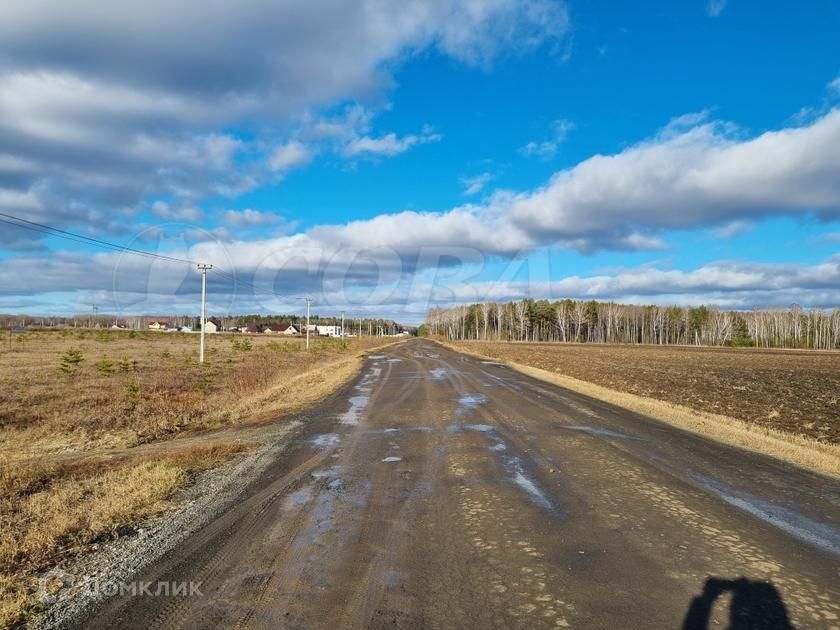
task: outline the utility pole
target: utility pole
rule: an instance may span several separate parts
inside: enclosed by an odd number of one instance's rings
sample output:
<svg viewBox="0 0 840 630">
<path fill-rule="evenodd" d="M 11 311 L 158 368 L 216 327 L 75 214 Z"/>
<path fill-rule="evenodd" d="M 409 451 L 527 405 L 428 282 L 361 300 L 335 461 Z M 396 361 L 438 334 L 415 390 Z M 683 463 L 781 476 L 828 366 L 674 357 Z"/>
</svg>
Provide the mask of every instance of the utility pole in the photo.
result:
<svg viewBox="0 0 840 630">
<path fill-rule="evenodd" d="M 343 310 L 341 313 L 341 320 L 340 337 L 344 338 L 344 318 L 345 314 Z"/>
<path fill-rule="evenodd" d="M 206 312 L 206 277 L 207 271 L 213 267 L 211 264 L 198 264 L 197 267 L 202 273 L 201 315 L 200 318 L 200 355 L 199 359 L 200 363 L 204 363 L 205 334 Z"/>
<path fill-rule="evenodd" d="M 309 350 L 310 325 L 310 305 L 315 299 L 311 297 L 302 297 L 301 299 L 305 301 L 307 305 L 306 322 L 306 349 Z"/>
</svg>

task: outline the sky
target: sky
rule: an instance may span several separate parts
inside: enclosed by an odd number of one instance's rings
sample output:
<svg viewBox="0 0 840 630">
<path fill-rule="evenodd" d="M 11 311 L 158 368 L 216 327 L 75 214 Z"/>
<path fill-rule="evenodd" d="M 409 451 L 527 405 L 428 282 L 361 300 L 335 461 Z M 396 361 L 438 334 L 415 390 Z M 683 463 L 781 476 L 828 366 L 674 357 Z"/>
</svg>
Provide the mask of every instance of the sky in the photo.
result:
<svg viewBox="0 0 840 630">
<path fill-rule="evenodd" d="M 207 279 L 209 314 L 301 312 L 309 295 L 322 315 L 379 316 L 419 324 L 430 307 L 469 302 L 568 298 L 742 309 L 798 305 L 808 308 L 840 307 L 840 5 L 831 0 L 800 3 L 736 0 L 616 3 L 603 0 L 342 0 L 206 2 L 145 0 L 109 3 L 34 0 L 0 3 L 0 214 L 0 311 L 48 315 L 100 311 L 119 315 L 197 313 L 201 284 L 195 262 L 213 264 Z M 11 216 L 171 259 L 134 255 L 11 225 Z"/>
</svg>

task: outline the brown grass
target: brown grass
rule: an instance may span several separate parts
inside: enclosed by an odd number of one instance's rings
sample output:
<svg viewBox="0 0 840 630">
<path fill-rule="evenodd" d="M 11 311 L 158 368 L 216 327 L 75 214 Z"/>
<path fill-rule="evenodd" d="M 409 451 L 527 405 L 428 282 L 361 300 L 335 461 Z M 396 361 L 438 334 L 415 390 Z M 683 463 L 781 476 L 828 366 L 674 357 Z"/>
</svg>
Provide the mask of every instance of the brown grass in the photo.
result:
<svg viewBox="0 0 840 630">
<path fill-rule="evenodd" d="M 383 339 L 316 340 L 306 353 L 301 339 L 273 339 L 260 336 L 209 336 L 204 366 L 197 363 L 197 335 L 79 331 L 26 333 L 11 351 L 0 351 L 0 532 L 0 627 L 20 623 L 40 609 L 35 594 L 38 573 L 89 549 L 93 543 L 114 537 L 124 527 L 171 508 L 171 494 L 188 483 L 194 473 L 225 461 L 247 448 L 225 432 L 188 436 L 196 431 L 271 420 L 312 403 L 331 393 L 357 372 L 362 351 L 383 345 Z M 79 349 L 85 359 L 72 375 L 59 371 L 60 358 L 70 348 Z M 113 371 L 97 369 L 104 356 L 113 362 Z"/>
<path fill-rule="evenodd" d="M 791 426 L 791 430 L 782 430 L 768 424 L 748 420 L 755 411 L 745 397 L 742 407 L 728 403 L 733 416 L 707 411 L 721 407 L 721 401 L 713 401 L 719 372 L 733 361 L 741 362 L 741 372 L 749 372 L 751 365 L 764 364 L 766 358 L 761 351 L 721 350 L 714 354 L 707 353 L 702 362 L 694 362 L 694 348 L 671 348 L 667 355 L 656 348 L 619 346 L 610 346 L 595 348 L 578 345 L 521 344 L 446 343 L 456 350 L 484 358 L 499 360 L 528 375 L 704 435 L 726 443 L 764 453 L 800 466 L 840 477 L 840 444 L 818 439 Z M 797 405 L 790 397 L 788 386 L 778 388 L 761 404 L 785 408 Z M 800 365 L 813 361 L 819 370 L 822 361 L 837 362 L 840 356 L 813 355 L 797 352 L 795 359 Z M 786 369 L 780 369 L 776 375 L 756 368 L 755 377 L 780 381 L 791 378 Z M 653 375 L 657 378 L 656 386 L 663 387 L 666 381 L 670 389 L 655 396 L 634 394 L 633 389 L 654 392 Z M 640 362 L 659 358 L 650 372 L 638 368 Z M 698 391 L 685 392 L 690 388 L 701 391 L 705 406 L 691 404 Z M 809 399 L 807 405 L 813 405 L 813 394 L 806 388 L 797 395 Z M 830 420 L 837 411 L 829 406 L 820 412 Z M 731 380 L 739 388 L 738 380 L 746 377 L 735 370 Z M 678 378 L 662 379 L 661 373 L 668 370 Z M 681 360 L 681 366 L 672 366 L 667 362 Z M 606 358 L 611 352 L 614 356 L 610 364 Z M 579 374 L 589 375 L 588 379 L 577 378 Z M 631 362 L 627 356 L 637 351 Z M 709 362 L 715 362 L 715 369 L 710 369 Z M 778 400 L 785 395 L 784 405 Z M 826 383 L 814 382 L 815 387 Z M 595 360 L 595 350 L 600 356 Z"/>
<path fill-rule="evenodd" d="M 27 333 L 12 352 L 0 352 L 0 455 L 15 460 L 62 452 L 79 452 L 99 448 L 119 448 L 166 439 L 187 431 L 252 420 L 251 411 L 270 416 L 272 402 L 285 405 L 299 399 L 311 400 L 311 383 L 285 389 L 283 400 L 271 396 L 261 407 L 252 401 L 266 397 L 266 393 L 293 382 L 311 370 L 348 359 L 363 349 L 383 344 L 381 339 L 317 340 L 306 353 L 303 339 L 274 339 L 259 335 L 218 335 L 208 336 L 205 365 L 197 363 L 197 335 L 146 332 L 130 337 L 128 333 L 107 331 L 74 333 L 67 331 Z M 85 359 L 74 375 L 62 374 L 58 368 L 61 357 L 70 347 L 80 350 Z M 114 362 L 113 373 L 104 375 L 96 366 L 104 357 Z M 241 346 L 250 342 L 250 350 Z"/>
<path fill-rule="evenodd" d="M 121 529 L 168 508 L 167 498 L 187 483 L 193 473 L 213 466 L 246 449 L 243 444 L 232 443 L 176 450 L 154 457 L 142 456 L 126 460 L 87 461 L 77 464 L 30 464 L 13 467 L 5 464 L 0 470 L 0 501 L 3 537 L 0 541 L 0 627 L 20 623 L 40 608 L 36 595 L 38 572 L 60 563 L 88 548 L 93 543 L 115 537 Z"/>
</svg>

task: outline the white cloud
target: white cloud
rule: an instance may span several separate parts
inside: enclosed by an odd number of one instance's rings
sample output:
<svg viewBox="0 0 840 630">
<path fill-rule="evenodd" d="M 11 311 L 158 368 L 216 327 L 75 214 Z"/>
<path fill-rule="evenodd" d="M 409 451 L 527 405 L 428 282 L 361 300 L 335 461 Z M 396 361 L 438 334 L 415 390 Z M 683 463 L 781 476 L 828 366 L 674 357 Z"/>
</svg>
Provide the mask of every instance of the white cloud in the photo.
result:
<svg viewBox="0 0 840 630">
<path fill-rule="evenodd" d="M 525 298 L 613 300 L 622 303 L 673 305 L 710 305 L 738 309 L 789 305 L 795 302 L 807 308 L 840 308 L 840 255 L 816 264 L 762 264 L 720 261 L 683 271 L 648 265 L 592 275 L 568 275 L 547 282 L 541 272 L 532 279 L 503 271 L 488 281 L 483 259 L 473 260 L 456 249 L 442 252 L 463 263 L 443 266 L 440 254 L 427 258 L 433 265 L 421 274 L 373 251 L 307 250 L 306 243 L 292 237 L 263 242 L 244 250 L 239 243 L 213 239 L 202 233 L 200 242 L 172 253 L 194 259 L 222 261 L 221 267 L 230 273 L 230 262 L 246 255 L 235 271 L 244 282 L 235 293 L 229 276 L 208 275 L 211 312 L 286 312 L 299 306 L 293 298 L 303 290 L 315 296 L 322 311 L 348 310 L 390 316 L 406 322 L 420 320 L 431 305 L 491 300 L 502 301 Z M 94 256 L 76 253 L 57 255 L 46 261 L 25 257 L 0 261 L 0 283 L 6 295 L 0 297 L 4 310 L 21 312 L 34 294 L 44 301 L 38 305 L 42 313 L 49 306 L 50 294 L 64 294 L 59 311 L 72 311 L 74 301 L 91 303 L 83 295 L 97 295 L 96 303 L 107 305 L 117 304 L 131 312 L 165 312 L 194 311 L 198 302 L 199 278 L 189 266 L 110 253 Z M 25 273 L 37 260 L 41 273 L 34 275 Z M 262 290 L 256 296 L 249 290 L 252 283 Z M 298 246 L 293 254 L 277 247 Z M 116 286 L 115 294 L 101 288 L 106 286 Z M 530 270 L 530 266 L 520 267 L 514 262 L 512 268 Z M 67 295 L 67 287 L 78 289 Z"/>
<path fill-rule="evenodd" d="M 827 87 L 836 94 L 840 96 L 840 75 L 830 82 Z"/>
<path fill-rule="evenodd" d="M 268 167 L 271 162 L 279 170 L 304 163 L 303 153 L 286 146 L 273 155 L 272 133 L 294 127 L 308 113 L 355 100 L 375 102 L 393 85 L 392 74 L 410 56 L 431 49 L 467 64 L 488 65 L 496 56 L 526 52 L 541 46 L 553 51 L 569 29 L 565 6 L 556 0 L 489 0 L 465 3 L 454 0 L 420 0 L 413 2 L 355 0 L 339 3 L 323 0 L 301 3 L 248 0 L 235 4 L 187 0 L 174 4 L 160 0 L 128 0 L 117 4 L 67 0 L 58 13 L 48 0 L 0 4 L 0 147 L 16 160 L 0 159 L 0 181 L 18 193 L 36 195 L 54 220 L 73 225 L 92 212 L 101 214 L 145 207 L 149 199 L 177 196 L 190 205 L 208 196 L 231 196 L 277 177 Z M 404 138 L 369 138 L 369 153 L 386 154 L 431 138 L 423 134 Z M 252 139 L 239 140 L 219 130 L 243 127 L 260 130 Z M 338 131 L 326 121 L 310 131 L 324 138 Z"/>
<path fill-rule="evenodd" d="M 203 216 L 203 212 L 198 208 L 193 206 L 183 206 L 175 205 L 162 201 L 155 201 L 151 207 L 151 212 L 158 218 L 171 221 L 177 221 L 196 222 L 202 220 Z"/>
<path fill-rule="evenodd" d="M 542 234 L 545 240 L 609 238 L 641 230 L 686 229 L 760 217 L 814 213 L 824 217 L 840 217 L 840 109 L 831 111 L 808 126 L 769 131 L 745 141 L 732 134 L 731 125 L 709 122 L 659 136 L 609 156 L 597 155 L 554 175 L 547 184 L 535 191 L 511 198 L 507 212 L 510 222 L 528 234 Z"/>
<path fill-rule="evenodd" d="M 271 155 L 270 161 L 271 170 L 284 172 L 308 164 L 312 158 L 312 154 L 308 148 L 298 141 L 291 141 L 276 148 Z"/>
<path fill-rule="evenodd" d="M 224 217 L 226 223 L 234 227 L 254 227 L 280 223 L 284 223 L 284 217 L 274 213 L 260 211 L 248 208 L 240 211 L 234 210 L 226 210 Z"/>
<path fill-rule="evenodd" d="M 374 156 L 384 156 L 389 157 L 397 155 L 406 151 L 413 146 L 441 141 L 441 134 L 431 132 L 420 135 L 410 134 L 399 138 L 395 133 L 389 133 L 380 137 L 363 136 L 352 140 L 344 147 L 343 154 L 348 157 L 353 157 L 365 155 Z"/>
<path fill-rule="evenodd" d="M 750 231 L 755 227 L 753 222 L 744 220 L 735 220 L 716 227 L 711 230 L 712 235 L 716 238 L 724 240 L 731 239 L 744 234 Z"/>
<path fill-rule="evenodd" d="M 469 196 L 477 194 L 483 190 L 486 185 L 494 178 L 493 174 L 488 172 L 484 172 L 475 176 L 462 178 L 461 181 L 464 187 L 464 193 L 462 194 Z"/>
<path fill-rule="evenodd" d="M 727 4 L 727 0 L 707 0 L 706 9 L 707 14 L 711 17 L 718 17 L 725 9 Z"/>
<path fill-rule="evenodd" d="M 531 141 L 519 149 L 520 154 L 529 157 L 537 157 L 545 159 L 551 158 L 555 155 L 560 144 L 566 141 L 568 134 L 575 129 L 575 124 L 568 120 L 560 119 L 552 122 L 550 127 L 552 134 L 550 139 L 539 142 Z"/>
</svg>

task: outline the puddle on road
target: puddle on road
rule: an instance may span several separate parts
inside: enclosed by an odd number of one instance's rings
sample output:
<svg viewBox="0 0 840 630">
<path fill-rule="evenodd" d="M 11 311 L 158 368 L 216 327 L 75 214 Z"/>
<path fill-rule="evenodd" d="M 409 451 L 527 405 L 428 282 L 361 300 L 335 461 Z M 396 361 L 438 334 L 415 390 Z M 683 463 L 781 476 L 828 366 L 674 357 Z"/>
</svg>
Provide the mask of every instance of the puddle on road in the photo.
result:
<svg viewBox="0 0 840 630">
<path fill-rule="evenodd" d="M 373 435 L 393 434 L 414 432 L 429 433 L 433 432 L 433 428 L 424 426 L 419 426 L 417 427 L 391 427 L 383 429 L 378 429 L 367 431 L 366 434 Z"/>
<path fill-rule="evenodd" d="M 375 360 L 382 360 L 387 358 L 386 355 L 370 355 L 369 354 L 368 359 Z"/>
<path fill-rule="evenodd" d="M 478 407 L 487 403 L 488 399 L 486 395 L 479 393 L 469 393 L 467 394 L 463 394 L 458 400 L 459 408 L 455 411 L 459 414 Z"/>
<path fill-rule="evenodd" d="M 429 370 L 429 374 L 433 380 L 443 380 L 447 375 L 451 373 L 451 370 L 444 368 L 433 368 L 435 369 Z"/>
<path fill-rule="evenodd" d="M 369 401 L 369 396 L 363 395 L 365 396 L 354 396 L 349 399 L 350 407 L 340 418 L 342 424 L 355 425 L 359 425 L 359 419 L 363 410 L 366 408 Z"/>
<path fill-rule="evenodd" d="M 335 445 L 340 442 L 340 435 L 334 433 L 318 435 L 312 438 L 311 442 L 314 446 L 322 448 L 327 448 Z"/>
<path fill-rule="evenodd" d="M 836 555 L 840 555 L 840 527 L 813 520 L 790 508 L 766 501 L 745 492 L 728 487 L 698 473 L 689 472 L 690 477 L 731 505 L 749 513 L 765 522 L 782 530 L 800 540 Z"/>
<path fill-rule="evenodd" d="M 529 494 L 534 502 L 546 509 L 552 509 L 552 504 L 546 497 L 533 481 L 532 481 L 520 470 L 515 470 L 514 475 L 514 482 Z"/>
<path fill-rule="evenodd" d="M 393 456 L 388 456 L 390 457 L 386 457 L 381 460 L 384 463 L 391 463 L 403 461 L 401 457 Z"/>
<path fill-rule="evenodd" d="M 483 360 L 482 362 L 481 360 L 481 364 L 485 365 L 500 366 L 504 367 L 506 365 L 504 364 L 499 362 Z"/>
<path fill-rule="evenodd" d="M 474 431 L 485 434 L 494 443 L 487 449 L 498 456 L 511 481 L 519 488 L 525 491 L 532 503 L 556 516 L 561 516 L 563 513 L 561 509 L 551 501 L 536 481 L 527 474 L 522 458 L 507 454 L 508 447 L 504 440 L 496 433 L 497 427 L 486 424 L 452 424 L 447 428 L 449 432 L 456 432 L 466 430 Z M 539 458 L 544 464 L 548 462 Z"/>
<path fill-rule="evenodd" d="M 302 506 L 308 503 L 312 497 L 312 490 L 311 486 L 307 486 L 294 492 L 286 497 L 283 503 L 283 509 L 294 509 Z"/>
<path fill-rule="evenodd" d="M 344 468 L 339 466 L 335 466 L 325 470 L 317 470 L 310 473 L 310 476 L 316 479 L 328 478 L 337 477 L 340 473 L 344 471 Z"/>
</svg>

